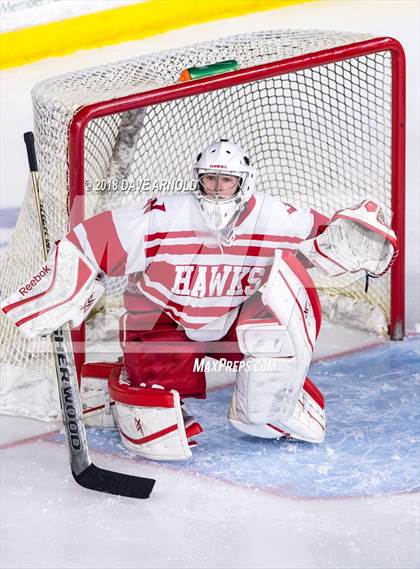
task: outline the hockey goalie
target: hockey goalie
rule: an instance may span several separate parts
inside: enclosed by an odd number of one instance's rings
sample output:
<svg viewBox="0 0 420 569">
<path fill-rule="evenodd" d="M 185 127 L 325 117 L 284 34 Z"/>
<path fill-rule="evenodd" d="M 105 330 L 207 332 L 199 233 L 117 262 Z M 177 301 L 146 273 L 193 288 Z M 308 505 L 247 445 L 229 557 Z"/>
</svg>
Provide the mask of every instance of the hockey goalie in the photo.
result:
<svg viewBox="0 0 420 569">
<path fill-rule="evenodd" d="M 205 371 L 197 363 L 207 356 L 235 363 L 236 379 L 228 413 L 230 424 L 247 434 L 265 438 L 287 437 L 313 443 L 323 442 L 326 426 L 323 396 L 307 375 L 321 323 L 321 309 L 317 293 L 306 268 L 313 265 L 328 276 L 361 271 L 376 277 L 387 272 L 397 252 L 397 237 L 385 224 L 380 205 L 371 200 L 336 212 L 330 220 L 312 209 L 298 209 L 264 193 L 254 192 L 257 174 L 241 148 L 225 139 L 208 145 L 198 156 L 193 168 L 196 185 L 195 192 L 159 197 L 122 209 L 103 212 L 79 224 L 54 247 L 43 267 L 2 304 L 2 309 L 22 332 L 30 336 L 48 335 L 64 323 L 81 324 L 102 293 L 101 277 L 129 275 L 124 298 L 126 312 L 120 320 L 120 339 L 124 361 L 114 367 L 109 379 L 109 394 L 115 402 L 117 422 L 123 444 L 132 451 L 153 460 L 185 460 L 191 456 L 192 438 L 203 430 L 185 410 L 184 400 L 190 397 L 205 398 Z"/>
</svg>

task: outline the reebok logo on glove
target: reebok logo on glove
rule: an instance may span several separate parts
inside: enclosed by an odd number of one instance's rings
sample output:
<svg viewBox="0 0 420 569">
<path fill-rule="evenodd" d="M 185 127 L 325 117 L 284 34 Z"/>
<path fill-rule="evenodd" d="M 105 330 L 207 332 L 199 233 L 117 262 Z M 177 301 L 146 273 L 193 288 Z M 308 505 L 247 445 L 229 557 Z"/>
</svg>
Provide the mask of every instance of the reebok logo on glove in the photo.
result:
<svg viewBox="0 0 420 569">
<path fill-rule="evenodd" d="M 41 268 L 41 270 L 37 274 L 33 276 L 31 280 L 25 285 L 19 289 L 19 292 L 23 295 L 27 294 L 34 287 L 38 284 L 47 273 L 51 271 L 51 269 L 46 265 Z"/>
</svg>

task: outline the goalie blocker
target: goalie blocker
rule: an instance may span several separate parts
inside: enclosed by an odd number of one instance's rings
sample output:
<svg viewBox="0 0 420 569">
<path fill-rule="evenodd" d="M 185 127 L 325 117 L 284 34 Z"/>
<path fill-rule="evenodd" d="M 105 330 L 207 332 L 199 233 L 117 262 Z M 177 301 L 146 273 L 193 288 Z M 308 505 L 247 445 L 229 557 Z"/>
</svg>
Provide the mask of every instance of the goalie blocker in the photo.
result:
<svg viewBox="0 0 420 569">
<path fill-rule="evenodd" d="M 79 326 L 86 318 L 104 292 L 104 287 L 96 278 L 98 270 L 85 255 L 67 239 L 63 239 L 52 248 L 46 261 L 37 272 L 12 295 L 5 300 L 1 305 L 2 310 L 13 322 L 18 329 L 29 337 L 44 336 L 52 334 L 56 329 L 69 322 L 74 326 Z"/>
</svg>

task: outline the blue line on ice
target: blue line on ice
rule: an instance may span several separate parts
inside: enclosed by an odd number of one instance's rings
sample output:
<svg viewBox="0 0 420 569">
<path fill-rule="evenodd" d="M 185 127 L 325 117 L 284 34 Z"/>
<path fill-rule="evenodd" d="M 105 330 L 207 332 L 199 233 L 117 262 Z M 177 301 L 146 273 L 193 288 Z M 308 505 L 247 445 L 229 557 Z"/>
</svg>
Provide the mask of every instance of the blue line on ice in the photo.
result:
<svg viewBox="0 0 420 569">
<path fill-rule="evenodd" d="M 420 381 L 420 336 L 415 336 L 403 342 L 389 343 L 377 348 L 313 365 L 310 375 L 325 394 L 328 426 L 325 442 L 319 445 L 281 440 L 265 440 L 248 436 L 231 427 L 225 418 L 231 395 L 231 387 L 210 393 L 205 401 L 188 400 L 188 408 L 194 412 L 205 431 L 198 439 L 199 445 L 193 449 L 193 458 L 186 462 L 164 463 L 165 467 L 204 475 L 245 486 L 263 488 L 293 497 L 343 497 L 368 496 L 399 492 L 419 491 L 419 453 L 420 407 L 419 403 Z M 129 455 L 121 444 L 117 432 L 89 429 L 90 449 Z M 140 460 L 130 455 L 131 460 Z"/>
</svg>

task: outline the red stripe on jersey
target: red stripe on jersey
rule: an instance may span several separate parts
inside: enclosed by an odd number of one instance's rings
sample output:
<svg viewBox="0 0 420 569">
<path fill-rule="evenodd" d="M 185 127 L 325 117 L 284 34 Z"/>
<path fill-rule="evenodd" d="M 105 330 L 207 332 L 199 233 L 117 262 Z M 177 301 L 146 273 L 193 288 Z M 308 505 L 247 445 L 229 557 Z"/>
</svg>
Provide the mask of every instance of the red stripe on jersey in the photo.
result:
<svg viewBox="0 0 420 569">
<path fill-rule="evenodd" d="M 92 274 L 90 267 L 79 258 L 78 271 L 78 277 L 76 286 L 75 290 L 70 297 L 50 307 L 32 314 L 16 322 L 16 326 L 18 327 L 28 321 L 33 319 L 54 309 L 72 300 L 78 293 L 82 287 L 87 281 Z"/>
<path fill-rule="evenodd" d="M 159 307 L 158 299 L 161 298 L 163 303 L 165 303 L 165 307 L 161 308 L 163 313 L 168 315 L 176 322 L 182 324 L 183 327 L 189 329 L 198 329 L 203 327 L 208 322 L 200 322 L 196 323 L 186 322 L 184 318 L 176 314 L 174 310 L 169 304 L 175 304 L 174 302 L 170 303 L 166 298 L 161 295 L 154 289 L 152 289 L 146 285 L 141 285 L 142 291 L 143 293 L 148 295 L 147 298 L 152 301 L 154 301 Z M 182 309 L 184 308 L 182 305 Z"/>
<path fill-rule="evenodd" d="M 240 234 L 236 235 L 235 239 L 259 240 L 263 241 L 284 242 L 300 244 L 303 240 L 301 237 L 283 236 L 267 234 Z"/>
<path fill-rule="evenodd" d="M 145 240 L 146 242 L 155 240 L 156 239 L 180 238 L 193 237 L 197 237 L 197 233 L 194 231 L 175 231 L 171 232 L 169 231 L 167 232 L 158 232 L 151 234 L 145 236 Z"/>
<path fill-rule="evenodd" d="M 164 303 L 166 307 L 171 307 L 177 310 L 178 312 L 183 313 L 189 316 L 198 317 L 209 317 L 216 318 L 224 315 L 237 306 L 232 304 L 220 307 L 198 307 L 186 306 L 169 299 L 163 294 L 153 287 L 146 284 L 143 275 L 140 279 L 140 286 L 143 291 Z M 194 299 L 195 297 L 188 296 L 190 300 Z"/>
<path fill-rule="evenodd" d="M 158 245 L 146 248 L 145 250 L 147 258 L 153 257 L 159 254 L 163 254 L 180 255 L 184 254 L 197 255 L 221 255 L 220 247 L 211 248 L 198 244 L 188 244 L 186 245 Z M 223 247 L 223 254 L 235 255 L 245 257 L 249 256 L 264 257 L 263 256 L 273 258 L 275 249 L 274 247 L 247 246 L 231 246 Z"/>
<path fill-rule="evenodd" d="M 125 274 L 127 259 L 127 253 L 120 241 L 112 216 L 112 212 L 106 211 L 86 220 L 82 224 L 86 231 L 89 242 L 97 263 L 102 270 L 109 276 L 120 276 Z"/>
<path fill-rule="evenodd" d="M 281 243 L 286 242 L 299 244 L 304 240 L 299 237 L 274 235 L 270 234 L 262 234 L 256 233 L 254 234 L 239 234 L 235 236 L 235 240 L 238 239 L 255 240 L 277 242 Z M 200 240 L 200 233 L 193 231 L 180 231 L 176 232 L 158 232 L 151 234 L 145 236 L 145 241 L 150 242 L 157 239 L 161 240 L 168 239 L 182 238 L 195 237 Z M 199 247 L 201 244 L 190 244 L 194 247 Z M 219 245 L 214 247 L 219 249 Z"/>
</svg>

